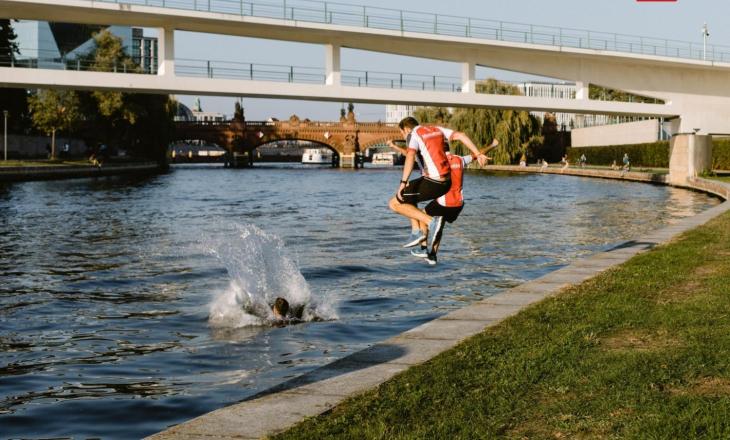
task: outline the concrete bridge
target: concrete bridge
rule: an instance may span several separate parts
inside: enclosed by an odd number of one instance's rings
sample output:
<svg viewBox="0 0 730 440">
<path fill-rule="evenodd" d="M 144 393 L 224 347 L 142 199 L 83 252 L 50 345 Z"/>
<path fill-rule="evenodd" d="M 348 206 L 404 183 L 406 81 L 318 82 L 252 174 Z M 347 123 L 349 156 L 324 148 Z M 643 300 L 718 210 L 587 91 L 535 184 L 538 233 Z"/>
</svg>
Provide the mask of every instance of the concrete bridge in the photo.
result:
<svg viewBox="0 0 730 440">
<path fill-rule="evenodd" d="M 134 25 L 159 29 L 160 67 L 156 75 L 101 72 L 0 67 L 0 87 L 59 88 L 132 91 L 153 93 L 217 95 L 445 106 L 655 116 L 666 118 L 666 130 L 673 135 L 670 162 L 672 180 L 681 183 L 711 166 L 711 135 L 730 133 L 730 48 L 710 46 L 706 49 L 691 43 L 581 30 L 519 24 L 323 2 L 236 0 L 217 2 L 205 0 L 106 0 L 0 0 L 0 17 L 98 24 Z M 174 30 L 211 33 L 317 44 L 325 46 L 325 67 L 320 74 L 298 74 L 293 67 L 281 78 L 260 78 L 251 64 L 233 77 L 216 76 L 215 69 L 176 69 Z M 460 63 L 462 70 L 457 87 L 441 85 L 435 76 L 429 88 L 423 80 L 414 88 L 397 73 L 388 81 L 372 81 L 367 72 L 352 74 L 341 68 L 340 55 L 342 47 Z M 476 65 L 574 81 L 579 87 L 574 100 L 476 93 Z M 589 83 L 660 100 L 663 104 L 589 100 Z"/>
<path fill-rule="evenodd" d="M 177 122 L 174 136 L 176 140 L 202 140 L 216 144 L 232 153 L 246 154 L 253 161 L 253 150 L 262 145 L 272 142 L 290 140 L 303 140 L 317 143 L 334 151 L 338 155 L 340 167 L 357 167 L 357 155 L 370 147 L 401 137 L 397 124 L 375 123 L 358 123 L 351 112 L 347 117 L 338 122 L 318 122 L 303 120 L 294 115 L 286 121 L 255 121 L 235 120 L 223 122 Z"/>
</svg>

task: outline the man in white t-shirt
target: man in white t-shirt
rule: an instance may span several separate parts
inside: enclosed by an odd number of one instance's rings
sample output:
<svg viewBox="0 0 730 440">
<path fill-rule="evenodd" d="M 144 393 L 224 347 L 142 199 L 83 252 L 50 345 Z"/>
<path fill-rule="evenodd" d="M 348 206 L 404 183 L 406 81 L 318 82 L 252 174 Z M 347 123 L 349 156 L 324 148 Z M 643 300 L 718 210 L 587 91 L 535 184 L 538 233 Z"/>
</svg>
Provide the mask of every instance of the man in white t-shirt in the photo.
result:
<svg viewBox="0 0 730 440">
<path fill-rule="evenodd" d="M 434 126 L 421 126 L 415 118 L 407 117 L 399 123 L 400 131 L 407 141 L 407 152 L 401 180 L 396 196 L 389 201 L 389 206 L 394 212 L 427 226 L 427 230 L 414 231 L 413 237 L 406 243 L 406 247 L 414 246 L 426 240 L 429 252 L 438 233 L 443 225 L 443 216 L 432 217 L 417 208 L 417 203 L 436 199 L 446 194 L 451 186 L 450 164 L 446 156 L 445 147 L 447 141 L 460 141 L 473 153 L 481 166 L 486 163 L 487 157 L 479 151 L 469 137 L 463 133 L 446 128 Z M 415 180 L 408 181 L 413 169 L 417 152 L 421 153 L 423 164 L 423 175 Z"/>
</svg>

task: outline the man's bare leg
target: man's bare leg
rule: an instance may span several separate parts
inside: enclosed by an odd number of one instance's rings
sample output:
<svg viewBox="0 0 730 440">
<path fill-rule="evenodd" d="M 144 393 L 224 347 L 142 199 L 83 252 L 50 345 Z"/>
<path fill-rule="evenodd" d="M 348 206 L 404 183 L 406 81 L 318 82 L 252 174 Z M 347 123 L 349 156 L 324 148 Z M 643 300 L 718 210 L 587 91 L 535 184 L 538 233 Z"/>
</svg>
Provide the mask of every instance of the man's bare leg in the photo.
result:
<svg viewBox="0 0 730 440">
<path fill-rule="evenodd" d="M 389 206 L 391 210 L 412 220 L 415 220 L 421 223 L 425 223 L 427 225 L 432 221 L 432 217 L 426 214 L 415 206 L 408 204 L 399 202 L 395 196 L 389 202 Z"/>
</svg>

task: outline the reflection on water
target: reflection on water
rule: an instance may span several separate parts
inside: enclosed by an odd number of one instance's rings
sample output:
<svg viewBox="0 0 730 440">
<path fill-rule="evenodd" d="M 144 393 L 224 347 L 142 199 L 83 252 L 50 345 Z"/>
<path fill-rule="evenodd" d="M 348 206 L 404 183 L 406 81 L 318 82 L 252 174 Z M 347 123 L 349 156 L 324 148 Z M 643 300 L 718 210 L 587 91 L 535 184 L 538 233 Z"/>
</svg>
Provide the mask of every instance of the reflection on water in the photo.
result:
<svg viewBox="0 0 730 440">
<path fill-rule="evenodd" d="M 552 175 L 467 175 L 465 187 L 466 206 L 459 222 L 446 228 L 438 267 L 429 267 L 400 247 L 409 230 L 406 222 L 387 211 L 386 202 L 397 186 L 400 171 L 383 169 L 358 171 L 269 167 L 249 170 L 227 170 L 209 167 L 185 167 L 166 175 L 141 179 L 113 178 L 0 185 L 0 432 L 5 437 L 108 437 L 137 438 L 241 399 L 476 300 L 541 275 L 572 261 L 719 203 L 715 200 L 693 192 L 657 186 Z M 283 292 L 295 300 L 309 297 L 330 306 L 340 319 L 278 328 L 210 325 L 210 305 L 223 295 L 256 293 L 266 302 Z M 259 252 L 239 240 L 244 231 L 260 231 Z M 283 259 L 261 263 L 274 254 Z"/>
</svg>

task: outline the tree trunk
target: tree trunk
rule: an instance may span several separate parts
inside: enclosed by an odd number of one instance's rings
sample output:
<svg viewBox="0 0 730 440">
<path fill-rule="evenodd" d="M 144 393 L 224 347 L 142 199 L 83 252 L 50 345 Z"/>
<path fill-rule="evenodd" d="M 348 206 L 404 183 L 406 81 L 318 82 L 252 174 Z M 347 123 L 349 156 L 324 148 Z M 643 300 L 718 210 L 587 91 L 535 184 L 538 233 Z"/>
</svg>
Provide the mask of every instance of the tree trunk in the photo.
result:
<svg viewBox="0 0 730 440">
<path fill-rule="evenodd" d="M 50 159 L 53 160 L 54 160 L 56 155 L 55 152 L 55 137 L 56 131 L 54 128 L 52 131 L 52 138 L 51 151 L 51 155 Z"/>
</svg>

